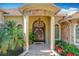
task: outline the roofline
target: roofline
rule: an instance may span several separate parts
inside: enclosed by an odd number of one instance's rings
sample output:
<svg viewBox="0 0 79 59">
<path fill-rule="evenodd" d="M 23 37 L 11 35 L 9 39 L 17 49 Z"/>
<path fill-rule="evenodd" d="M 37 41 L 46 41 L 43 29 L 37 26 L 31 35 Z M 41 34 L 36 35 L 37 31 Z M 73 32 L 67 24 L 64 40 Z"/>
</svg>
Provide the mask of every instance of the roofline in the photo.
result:
<svg viewBox="0 0 79 59">
<path fill-rule="evenodd" d="M 54 4 L 53 3 L 54 6 L 61 10 L 62 8 Z"/>
<path fill-rule="evenodd" d="M 6 16 L 23 16 L 21 15 L 3 15 Z"/>
<path fill-rule="evenodd" d="M 59 12 L 59 11 L 62 9 L 53 3 L 28 3 L 27 2 L 27 6 L 30 6 L 33 4 L 52 4 L 52 6 L 57 7 L 55 8 L 59 9 L 55 14 Z M 25 5 L 20 7 L 21 8 L 18 8 L 20 12 L 22 12 L 21 9 L 26 6 L 26 3 Z M 31 4 L 31 5 L 30 5 L 30 4 Z"/>
<path fill-rule="evenodd" d="M 62 23 L 70 20 L 79 19 L 79 17 L 75 17 L 77 18 L 67 18 L 59 21 L 59 23 Z"/>
<path fill-rule="evenodd" d="M 6 14 L 8 13 L 0 9 L 0 12 L 4 12 L 2 13 Z"/>
</svg>

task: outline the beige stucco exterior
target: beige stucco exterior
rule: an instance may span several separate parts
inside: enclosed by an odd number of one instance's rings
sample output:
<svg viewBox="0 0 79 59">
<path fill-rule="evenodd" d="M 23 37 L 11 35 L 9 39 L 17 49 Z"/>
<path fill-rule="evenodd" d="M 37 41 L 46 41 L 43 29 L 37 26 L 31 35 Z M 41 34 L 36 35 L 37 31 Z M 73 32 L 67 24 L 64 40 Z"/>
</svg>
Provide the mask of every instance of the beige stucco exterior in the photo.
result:
<svg viewBox="0 0 79 59">
<path fill-rule="evenodd" d="M 47 43 L 49 43 L 50 37 L 50 26 L 51 28 L 50 23 L 51 18 L 48 16 L 30 16 L 29 19 L 29 32 L 32 32 L 33 29 L 32 28 L 34 21 L 38 20 L 38 18 L 42 18 L 41 19 L 45 24 L 45 36 Z"/>
<path fill-rule="evenodd" d="M 0 11 L 0 21 L 1 21 L 5 20 L 4 21 L 8 20 L 12 21 L 12 20 L 16 22 L 17 22 L 17 26 L 18 24 L 22 24 L 24 30 L 24 34 L 26 43 L 26 46 L 25 47 L 28 52 L 29 48 L 29 43 L 28 45 L 29 39 L 29 32 L 32 32 L 32 26 L 34 22 L 34 21 L 38 20 L 39 17 L 43 22 L 44 22 L 46 27 L 45 28 L 45 39 L 48 44 L 50 44 L 50 46 L 51 50 L 55 48 L 54 45 L 55 47 L 55 29 L 56 31 L 55 26 L 56 25 L 60 26 L 59 27 L 59 34 L 58 32 L 59 36 L 59 39 L 62 39 L 67 42 L 71 44 L 73 44 L 77 46 L 79 45 L 74 44 L 74 40 L 76 39 L 75 36 L 75 25 L 79 22 L 75 20 L 78 20 L 79 18 L 76 18 L 75 19 L 76 15 L 75 17 L 73 14 L 71 18 L 65 18 L 66 16 L 56 14 L 60 11 L 60 8 L 53 4 L 29 4 L 27 5 L 26 5 L 22 7 L 17 10 L 16 13 L 13 14 L 14 13 L 11 13 L 16 11 L 13 10 L 10 12 L 5 11 L 7 12 L 5 13 L 2 11 Z M 78 17 L 79 14 L 76 14 L 77 16 Z M 12 14 L 10 15 L 9 13 L 10 13 Z M 17 12 L 18 11 L 18 14 Z M 73 17 L 74 16 L 74 18 Z"/>
<path fill-rule="evenodd" d="M 4 20 L 14 21 L 18 24 L 16 25 L 21 24 L 23 25 L 23 17 L 21 16 L 6 16 L 5 15 Z"/>
<path fill-rule="evenodd" d="M 2 12 L 1 10 L 2 14 L 0 14 L 1 17 L 4 17 L 4 19 L 2 20 L 6 21 L 7 20 L 14 21 L 18 24 L 16 25 L 21 24 L 22 24 L 24 30 L 24 34 L 25 38 L 24 39 L 26 43 L 25 50 L 27 50 L 28 52 L 29 48 L 29 42 L 28 44 L 29 40 L 29 32 L 33 31 L 32 30 L 32 28 L 33 22 L 39 18 L 45 23 L 45 39 L 46 43 L 50 45 L 50 49 L 54 49 L 55 47 L 55 24 L 58 24 L 59 26 L 58 21 L 63 18 L 63 16 L 57 15 L 56 16 L 57 12 L 61 11 L 59 10 L 61 9 L 57 6 L 53 4 L 47 4 L 49 3 L 45 4 L 29 4 L 21 7 L 21 8 L 13 10 L 12 9 L 10 10 L 4 10 L 5 12 L 7 13 L 3 14 L 3 11 Z"/>
</svg>

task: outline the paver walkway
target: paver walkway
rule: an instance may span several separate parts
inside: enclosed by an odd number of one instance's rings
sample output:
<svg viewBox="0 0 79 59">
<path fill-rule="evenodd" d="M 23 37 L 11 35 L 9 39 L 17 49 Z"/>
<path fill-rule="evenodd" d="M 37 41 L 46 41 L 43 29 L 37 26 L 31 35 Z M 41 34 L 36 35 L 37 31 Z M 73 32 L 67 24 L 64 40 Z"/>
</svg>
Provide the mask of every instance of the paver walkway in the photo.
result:
<svg viewBox="0 0 79 59">
<path fill-rule="evenodd" d="M 29 52 L 24 56 L 50 56 L 50 52 L 49 47 L 51 47 L 47 44 L 41 43 L 35 43 L 31 45 L 29 49 Z"/>
</svg>

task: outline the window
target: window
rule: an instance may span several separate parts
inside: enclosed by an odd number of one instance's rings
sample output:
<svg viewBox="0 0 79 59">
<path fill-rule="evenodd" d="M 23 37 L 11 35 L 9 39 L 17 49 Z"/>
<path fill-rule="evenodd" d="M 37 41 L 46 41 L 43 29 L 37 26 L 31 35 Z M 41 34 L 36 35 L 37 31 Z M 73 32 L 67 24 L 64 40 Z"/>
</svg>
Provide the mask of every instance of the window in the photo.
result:
<svg viewBox="0 0 79 59">
<path fill-rule="evenodd" d="M 77 25 L 76 26 L 75 31 L 76 29 L 75 36 L 76 34 L 75 38 L 76 36 L 75 43 L 77 43 L 78 45 L 79 42 L 79 24 Z"/>
<path fill-rule="evenodd" d="M 23 28 L 22 24 L 19 24 L 18 23 L 17 28 L 22 29 L 23 29 Z"/>
<path fill-rule="evenodd" d="M 55 39 L 58 40 L 59 40 L 59 25 L 56 25 L 55 28 Z"/>
</svg>

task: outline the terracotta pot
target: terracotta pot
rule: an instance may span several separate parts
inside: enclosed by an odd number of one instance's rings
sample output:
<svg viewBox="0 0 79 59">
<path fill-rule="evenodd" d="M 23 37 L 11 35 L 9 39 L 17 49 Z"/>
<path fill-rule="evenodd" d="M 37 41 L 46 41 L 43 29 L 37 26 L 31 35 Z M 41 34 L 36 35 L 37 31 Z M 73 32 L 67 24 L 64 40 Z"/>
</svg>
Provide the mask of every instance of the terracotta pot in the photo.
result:
<svg viewBox="0 0 79 59">
<path fill-rule="evenodd" d="M 60 47 L 58 47 L 57 50 L 57 52 L 61 54 L 63 51 L 64 50 Z"/>
<path fill-rule="evenodd" d="M 67 52 L 67 56 L 75 56 L 75 54 L 69 52 L 68 54 Z"/>
</svg>

